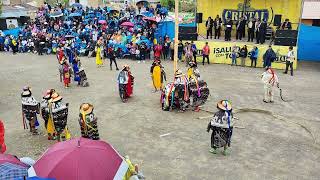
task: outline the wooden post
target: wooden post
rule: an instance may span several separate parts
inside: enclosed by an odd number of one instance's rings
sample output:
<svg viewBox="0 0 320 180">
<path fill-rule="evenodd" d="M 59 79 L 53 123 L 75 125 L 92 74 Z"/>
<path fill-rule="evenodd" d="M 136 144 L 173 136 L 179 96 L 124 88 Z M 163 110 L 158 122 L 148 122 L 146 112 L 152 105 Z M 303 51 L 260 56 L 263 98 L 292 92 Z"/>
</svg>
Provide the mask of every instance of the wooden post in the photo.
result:
<svg viewBox="0 0 320 180">
<path fill-rule="evenodd" d="M 175 73 L 178 68 L 177 61 L 178 63 L 178 45 L 179 39 L 178 41 L 179 34 L 178 36 L 179 30 L 179 0 L 175 0 L 175 29 L 174 46 L 174 76 L 175 74 Z"/>
</svg>

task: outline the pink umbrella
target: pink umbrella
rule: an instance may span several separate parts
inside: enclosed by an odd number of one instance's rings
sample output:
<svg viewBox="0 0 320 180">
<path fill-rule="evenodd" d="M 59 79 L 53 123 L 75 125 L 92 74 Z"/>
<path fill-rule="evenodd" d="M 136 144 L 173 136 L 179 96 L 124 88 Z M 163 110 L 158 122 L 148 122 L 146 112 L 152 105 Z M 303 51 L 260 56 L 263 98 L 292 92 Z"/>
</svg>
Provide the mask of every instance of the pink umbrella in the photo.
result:
<svg viewBox="0 0 320 180">
<path fill-rule="evenodd" d="M 98 180 L 103 180 L 122 179 L 125 175 L 128 169 L 128 165 L 126 162 L 111 145 L 103 141 L 93 140 L 82 138 L 77 138 L 71 140 L 57 143 L 48 149 L 29 171 L 30 174 L 48 178 L 55 178 L 61 180 L 87 180 L 91 179 Z"/>
<path fill-rule="evenodd" d="M 131 22 L 123 22 L 121 25 L 121 26 L 134 27 L 134 24 Z"/>
<path fill-rule="evenodd" d="M 106 20 L 99 20 L 98 23 L 101 24 L 106 24 Z"/>
<path fill-rule="evenodd" d="M 9 163 L 22 166 L 24 167 L 28 167 L 27 165 L 23 163 L 18 159 L 12 155 L 8 154 L 0 154 L 0 164 L 7 163 Z"/>
<path fill-rule="evenodd" d="M 155 22 L 157 22 L 156 18 L 152 17 L 144 17 L 143 20 Z"/>
</svg>

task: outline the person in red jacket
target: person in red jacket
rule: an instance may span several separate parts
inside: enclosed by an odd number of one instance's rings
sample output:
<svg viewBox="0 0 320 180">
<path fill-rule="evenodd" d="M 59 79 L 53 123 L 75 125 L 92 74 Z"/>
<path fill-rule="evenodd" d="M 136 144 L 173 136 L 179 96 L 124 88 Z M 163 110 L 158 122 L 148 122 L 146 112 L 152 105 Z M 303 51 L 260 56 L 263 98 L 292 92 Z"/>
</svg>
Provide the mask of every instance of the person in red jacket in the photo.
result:
<svg viewBox="0 0 320 180">
<path fill-rule="evenodd" d="M 157 44 L 154 49 L 154 55 L 155 59 L 160 60 L 160 59 L 162 52 L 162 45 L 161 44 Z"/>
<path fill-rule="evenodd" d="M 4 126 L 2 120 L 0 120 L 0 153 L 4 153 L 6 150 L 6 146 L 4 140 L 4 133 L 5 131 Z"/>
</svg>

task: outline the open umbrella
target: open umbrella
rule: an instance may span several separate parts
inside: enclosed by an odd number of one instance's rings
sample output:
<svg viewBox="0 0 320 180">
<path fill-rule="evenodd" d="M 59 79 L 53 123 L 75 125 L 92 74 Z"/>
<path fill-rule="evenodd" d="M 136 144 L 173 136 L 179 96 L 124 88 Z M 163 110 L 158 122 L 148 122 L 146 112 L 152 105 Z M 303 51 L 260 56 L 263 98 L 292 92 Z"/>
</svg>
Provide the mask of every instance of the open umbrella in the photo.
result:
<svg viewBox="0 0 320 180">
<path fill-rule="evenodd" d="M 82 7 L 82 4 L 78 3 L 74 3 L 73 5 L 72 3 L 72 7 Z"/>
<path fill-rule="evenodd" d="M 13 179 L 17 179 L 21 178 L 28 177 L 28 174 L 27 167 L 19 165 L 6 162 L 0 165 L 0 179 L 7 180 Z"/>
<path fill-rule="evenodd" d="M 54 18 L 63 16 L 63 14 L 64 13 L 60 12 L 57 11 L 52 13 L 51 12 L 50 17 Z"/>
<path fill-rule="evenodd" d="M 141 3 L 147 3 L 145 4 L 150 3 L 146 0 L 138 0 L 136 1 L 136 5 L 137 5 Z"/>
<path fill-rule="evenodd" d="M 143 20 L 155 22 L 157 22 L 156 18 L 152 17 L 144 17 Z"/>
<path fill-rule="evenodd" d="M 98 23 L 101 24 L 106 24 L 107 23 L 106 20 L 99 20 Z"/>
<path fill-rule="evenodd" d="M 65 38 L 74 38 L 74 36 L 72 35 L 66 35 Z"/>
<path fill-rule="evenodd" d="M 15 164 L 21 166 L 27 167 L 27 165 L 21 162 L 19 159 L 12 155 L 8 154 L 0 154 L 0 164 L 7 163 Z"/>
<path fill-rule="evenodd" d="M 138 14 L 135 16 L 139 17 L 139 16 L 143 17 L 147 17 L 143 14 Z"/>
<path fill-rule="evenodd" d="M 129 27 L 134 27 L 134 24 L 131 22 L 124 22 L 120 25 L 122 26 Z"/>
<path fill-rule="evenodd" d="M 78 17 L 83 16 L 79 13 L 73 13 L 69 14 L 69 17 Z"/>
<path fill-rule="evenodd" d="M 111 145 L 103 141 L 86 139 L 84 138 L 77 138 L 71 140 L 57 143 L 48 149 L 41 157 L 32 168 L 29 169 L 29 177 L 33 174 L 43 177 L 55 178 L 59 180 L 87 180 L 91 179 L 96 180 L 100 179 L 117 180 L 122 179 L 125 175 L 128 169 L 128 165 L 126 162 Z"/>
</svg>

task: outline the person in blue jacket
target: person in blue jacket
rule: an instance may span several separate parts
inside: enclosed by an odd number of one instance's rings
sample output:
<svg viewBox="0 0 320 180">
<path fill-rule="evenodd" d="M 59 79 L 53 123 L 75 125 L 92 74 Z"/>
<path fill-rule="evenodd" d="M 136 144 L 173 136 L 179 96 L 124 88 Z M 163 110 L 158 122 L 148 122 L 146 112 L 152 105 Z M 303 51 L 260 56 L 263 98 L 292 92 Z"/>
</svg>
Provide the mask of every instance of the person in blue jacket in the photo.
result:
<svg viewBox="0 0 320 180">
<path fill-rule="evenodd" d="M 257 63 L 257 60 L 259 51 L 257 47 L 255 46 L 254 46 L 250 53 L 252 53 L 250 55 L 251 63 L 251 67 L 256 67 Z"/>
<path fill-rule="evenodd" d="M 266 68 L 271 68 L 272 64 L 272 63 L 276 58 L 276 54 L 273 50 L 271 44 L 268 49 L 263 56 L 264 63 L 263 67 Z"/>
</svg>

